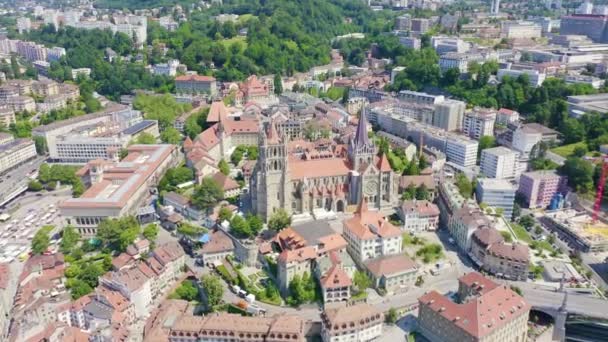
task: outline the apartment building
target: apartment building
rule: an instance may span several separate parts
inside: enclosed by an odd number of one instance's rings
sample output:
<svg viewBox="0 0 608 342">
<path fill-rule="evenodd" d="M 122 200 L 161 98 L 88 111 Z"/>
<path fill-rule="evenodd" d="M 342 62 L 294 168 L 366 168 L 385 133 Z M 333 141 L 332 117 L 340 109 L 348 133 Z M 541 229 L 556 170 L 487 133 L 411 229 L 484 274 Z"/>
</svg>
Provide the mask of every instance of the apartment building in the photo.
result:
<svg viewBox="0 0 608 342">
<path fill-rule="evenodd" d="M 401 231 L 391 223 L 379 212 L 368 210 L 366 200 L 360 201 L 360 203 L 353 217 L 343 222 L 343 233 L 348 243 L 347 249 L 355 262 L 361 264 L 368 260 L 383 256 L 392 255 L 400 253 L 402 248 L 402 242 Z"/>
<path fill-rule="evenodd" d="M 40 44 L 37 44 L 33 42 L 21 41 L 17 41 L 16 45 L 17 53 L 25 59 L 31 62 L 38 61 L 47 61 L 47 48 Z"/>
<path fill-rule="evenodd" d="M 0 146 L 0 174 L 26 161 L 36 157 L 36 150 L 34 141 L 30 139 L 17 139 L 5 138 Z"/>
<path fill-rule="evenodd" d="M 179 243 L 174 241 L 159 246 L 150 253 L 150 258 L 139 261 L 117 271 L 113 271 L 106 274 L 100 278 L 100 285 L 119 292 L 133 304 L 135 318 L 148 317 L 154 299 L 156 299 L 163 295 L 165 291 L 171 287 L 181 278 L 185 264 L 185 253 Z"/>
<path fill-rule="evenodd" d="M 449 99 L 435 104 L 435 110 L 432 125 L 440 128 L 446 131 L 456 131 L 462 129 L 463 118 L 466 107 L 466 102 Z"/>
<path fill-rule="evenodd" d="M 11 109 L 6 107 L 4 108 L 0 108 L 0 125 L 4 125 L 4 127 L 10 127 L 10 125 L 16 122 L 15 112 Z"/>
<path fill-rule="evenodd" d="M 15 96 L 7 99 L 6 104 L 11 109 L 16 112 L 21 112 L 26 111 L 31 113 L 36 111 L 36 104 L 34 99 L 28 96 Z"/>
<path fill-rule="evenodd" d="M 463 129 L 463 133 L 473 139 L 479 140 L 483 136 L 494 136 L 494 124 L 496 120 L 496 111 L 489 109 L 474 108 L 475 109 L 464 114 Z"/>
<path fill-rule="evenodd" d="M 482 150 L 480 160 L 480 171 L 485 177 L 499 179 L 510 179 L 517 176 L 518 164 L 518 154 L 514 151 L 502 146 L 491 148 Z"/>
<path fill-rule="evenodd" d="M 542 171 L 537 171 L 522 173 L 517 192 L 524 197 L 530 209 L 534 209 L 539 208 L 543 209 L 547 207 L 552 199 L 559 193 L 563 193 L 566 188 L 566 178 L 558 174 L 553 170 L 540 170 Z"/>
<path fill-rule="evenodd" d="M 511 342 L 519 342 L 528 340 L 527 334 L 528 328 L 527 323 L 531 305 L 507 286 L 498 284 L 475 272 L 470 272 L 459 279 L 458 301 L 454 301 L 436 291 L 432 291 L 419 298 L 418 330 L 431 342 L 455 341 L 471 341 L 488 342 L 492 341 Z M 496 310 L 501 307 L 505 310 Z"/>
<path fill-rule="evenodd" d="M 321 316 L 321 337 L 324 342 L 338 342 L 343 341 L 364 342 L 374 340 L 382 336 L 384 318 L 384 314 L 369 304 L 364 303 L 360 304 L 326 309 Z"/>
<path fill-rule="evenodd" d="M 126 106 L 115 104 L 109 104 L 104 110 L 97 112 L 75 117 L 34 128 L 32 132 L 33 136 L 40 136 L 44 138 L 47 144 L 50 160 L 81 163 L 98 158 L 109 158 L 108 147 L 123 147 L 112 136 L 117 136 L 121 133 L 133 135 L 142 130 L 148 129 L 157 137 L 157 125 L 149 123 L 138 126 L 135 125 L 142 122 L 141 112 L 133 110 Z M 89 137 L 88 133 L 97 133 Z"/>
<path fill-rule="evenodd" d="M 501 32 L 503 37 L 508 39 L 533 38 L 538 38 L 542 36 L 542 27 L 538 24 L 532 22 L 516 21 L 505 21 L 501 23 Z"/>
<path fill-rule="evenodd" d="M 296 315 L 278 315 L 273 317 L 253 316 L 244 316 L 221 312 L 202 316 L 194 316 L 190 314 L 181 315 L 164 323 L 170 327 L 166 337 L 169 342 L 209 342 L 230 341 L 243 342 L 247 341 L 272 342 L 306 342 L 306 331 L 305 322 Z M 145 341 L 157 340 L 146 335 Z"/>
<path fill-rule="evenodd" d="M 446 140 L 445 151 L 447 161 L 463 167 L 470 167 L 475 165 L 477 158 L 478 142 L 469 138 L 455 135 L 450 137 Z"/>
<path fill-rule="evenodd" d="M 406 31 L 410 31 L 411 29 L 411 16 L 407 14 L 403 14 L 405 15 L 400 16 L 395 19 L 395 29 L 397 30 Z"/>
<path fill-rule="evenodd" d="M 528 246 L 517 242 L 513 243 L 507 243 L 499 231 L 494 228 L 488 227 L 484 227 L 474 232 L 471 238 L 471 249 L 468 254 L 475 263 L 484 271 L 497 276 L 508 279 L 524 281 L 528 278 L 530 257 L 530 252 Z"/>
<path fill-rule="evenodd" d="M 467 205 L 457 209 L 449 219 L 448 226 L 448 230 L 455 241 L 456 245 L 463 251 L 467 253 L 470 249 L 470 243 L 472 234 L 478 229 L 484 227 L 488 227 L 492 224 L 485 214 L 476 206 Z"/>
<path fill-rule="evenodd" d="M 66 134 L 57 137 L 55 149 L 57 153 L 50 156 L 52 161 L 62 163 L 85 163 L 92 160 L 99 159 L 112 159 L 117 157 L 117 151 L 126 147 L 137 138 L 137 136 L 143 133 L 148 133 L 157 138 L 159 137 L 158 124 L 156 120 L 144 120 L 124 129 L 120 129 L 120 124 L 115 122 L 107 122 L 95 124 L 78 128 Z"/>
<path fill-rule="evenodd" d="M 505 108 L 501 108 L 497 113 L 496 122 L 497 124 L 506 125 L 518 122 L 520 117 L 519 112 Z"/>
<path fill-rule="evenodd" d="M 595 43 L 608 43 L 608 16 L 604 15 L 594 15 L 574 14 L 561 17 L 560 30 L 560 35 L 583 35 L 590 38 Z"/>
<path fill-rule="evenodd" d="M 484 203 L 493 208 L 502 210 L 504 214 L 503 215 L 505 219 L 510 220 L 512 217 L 516 191 L 516 187 L 511 183 L 502 179 L 495 179 L 483 178 L 478 180 L 476 187 L 476 198 L 479 203 Z"/>
<path fill-rule="evenodd" d="M 442 72 L 446 71 L 453 68 L 458 69 L 460 73 L 468 73 L 468 67 L 471 62 L 477 62 L 481 64 L 485 62 L 487 58 L 484 54 L 477 52 L 469 52 L 465 53 L 453 52 L 448 52 L 440 56 L 439 61 L 439 66 Z"/>
<path fill-rule="evenodd" d="M 429 19 L 421 18 L 415 18 L 411 19 L 411 31 L 421 35 L 425 33 L 429 30 L 431 26 L 431 22 Z"/>
<path fill-rule="evenodd" d="M 175 79 L 176 93 L 181 94 L 207 94 L 212 97 L 217 94 L 217 90 L 216 79 L 210 76 L 194 75 L 185 75 L 181 76 L 177 76 Z"/>
<path fill-rule="evenodd" d="M 94 236 L 97 230 L 97 226 L 103 219 L 121 217 L 127 215 L 136 215 L 139 207 L 145 205 L 145 201 L 149 194 L 149 189 L 156 185 L 168 168 L 175 166 L 179 159 L 178 149 L 173 145 L 132 145 L 127 148 L 129 154 L 119 162 L 99 160 L 91 161 L 78 171 L 77 175 L 84 179 L 84 184 L 92 184 L 80 198 L 72 198 L 60 203 L 59 208 L 67 224 L 74 226 L 82 236 Z"/>
<path fill-rule="evenodd" d="M 435 231 L 437 228 L 439 220 L 439 208 L 434 204 L 425 200 L 411 200 L 407 201 L 403 201 L 402 205 L 398 209 L 398 214 L 403 222 L 403 230 L 410 232 Z"/>
<path fill-rule="evenodd" d="M 277 259 L 277 274 L 279 289 L 284 293 L 288 292 L 290 283 L 296 275 L 300 276 L 305 272 L 316 275 L 318 279 L 322 279 L 328 276 L 328 273 L 333 266 L 337 266 L 343 269 L 343 265 L 351 264 L 350 257 L 345 253 L 347 246 L 347 241 L 339 234 L 335 233 L 327 223 L 323 224 L 311 223 L 303 223 L 286 228 L 276 235 L 274 241 L 281 251 Z M 329 265 L 322 268 L 323 260 L 333 252 L 338 253 L 338 257 L 330 257 Z M 351 278 L 355 270 L 347 272 Z M 314 268 L 316 262 L 317 269 Z"/>
<path fill-rule="evenodd" d="M 463 53 L 467 52 L 471 48 L 471 44 L 459 38 L 440 36 L 431 37 L 431 44 L 439 56 L 440 55 L 449 52 Z"/>
<path fill-rule="evenodd" d="M 398 99 L 408 102 L 421 103 L 419 104 L 433 105 L 444 102 L 446 98 L 442 95 L 434 95 L 422 92 L 413 91 L 409 90 L 402 90 L 397 95 Z"/>
<path fill-rule="evenodd" d="M 512 79 L 516 79 L 521 76 L 524 75 L 528 77 L 529 83 L 532 87 L 537 87 L 541 86 L 547 77 L 546 73 L 537 70 L 521 69 L 522 70 L 516 69 L 499 69 L 497 73 L 497 77 L 499 81 L 502 81 L 506 76 Z"/>
<path fill-rule="evenodd" d="M 542 141 L 542 133 L 530 127 L 522 126 L 515 129 L 512 134 L 512 139 L 511 146 L 515 151 L 519 152 L 522 157 L 527 158 L 530 154 L 535 145 Z"/>
</svg>

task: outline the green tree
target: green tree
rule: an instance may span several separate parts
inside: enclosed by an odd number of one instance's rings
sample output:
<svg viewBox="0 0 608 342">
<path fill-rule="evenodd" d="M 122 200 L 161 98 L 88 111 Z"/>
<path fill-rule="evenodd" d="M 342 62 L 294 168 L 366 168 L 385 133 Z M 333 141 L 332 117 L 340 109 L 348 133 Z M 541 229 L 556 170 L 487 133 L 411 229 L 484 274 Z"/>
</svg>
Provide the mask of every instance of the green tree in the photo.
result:
<svg viewBox="0 0 608 342">
<path fill-rule="evenodd" d="M 54 227 L 52 226 L 44 226 L 37 231 L 32 240 L 31 247 L 33 254 L 41 254 L 45 252 L 48 248 L 50 244 L 50 239 L 49 234 Z"/>
<path fill-rule="evenodd" d="M 485 149 L 491 148 L 496 146 L 496 141 L 495 137 L 491 136 L 482 136 L 481 138 L 480 136 L 478 147 L 477 160 L 480 160 L 481 154 L 481 152 Z"/>
<path fill-rule="evenodd" d="M 456 182 L 456 186 L 457 186 L 461 195 L 467 199 L 472 197 L 473 189 L 473 182 L 472 182 L 462 173 L 458 173 L 455 178 Z"/>
<path fill-rule="evenodd" d="M 212 307 L 217 306 L 221 302 L 224 292 L 224 288 L 220 279 L 220 278 L 214 275 L 209 274 L 202 276 L 201 281 L 202 288 L 205 293 L 209 306 Z"/>
<path fill-rule="evenodd" d="M 372 284 L 372 282 L 368 275 L 364 272 L 357 270 L 354 275 L 353 280 L 353 282 L 357 288 L 359 292 L 364 291 L 366 290 L 364 289 L 370 288 Z"/>
<path fill-rule="evenodd" d="M 594 166 L 589 161 L 575 157 L 569 157 L 558 171 L 567 177 L 569 186 L 581 193 L 586 193 L 593 190 L 593 182 Z"/>
<path fill-rule="evenodd" d="M 228 221 L 230 221 L 233 215 L 233 211 L 226 206 L 224 206 L 220 208 L 218 215 L 219 222 Z"/>
<path fill-rule="evenodd" d="M 291 224 L 291 217 L 284 209 L 280 208 L 274 212 L 270 217 L 268 223 L 268 228 L 277 231 L 279 231 L 287 227 Z"/>
<path fill-rule="evenodd" d="M 250 160 L 257 160 L 258 158 L 258 152 L 259 154 L 258 147 L 256 146 L 248 146 L 247 149 L 247 159 Z"/>
<path fill-rule="evenodd" d="M 142 235 L 147 239 L 153 243 L 156 239 L 160 230 L 157 224 L 152 223 L 147 225 L 146 225 L 143 230 Z"/>
<path fill-rule="evenodd" d="M 534 226 L 535 222 L 535 221 L 532 215 L 528 215 L 520 217 L 519 222 L 519 224 L 528 229 L 529 229 Z"/>
<path fill-rule="evenodd" d="M 242 238 L 248 238 L 252 236 L 252 233 L 246 220 L 242 217 L 238 215 L 234 215 L 234 216 L 230 222 L 230 231 L 236 236 Z"/>
<path fill-rule="evenodd" d="M 139 234 L 141 229 L 136 219 L 132 216 L 129 216 L 116 219 L 106 219 L 101 221 L 98 226 L 97 233 L 97 238 L 101 241 L 103 245 L 120 252 L 125 251 L 128 245 L 132 244 Z"/>
<path fill-rule="evenodd" d="M 289 291 L 290 295 L 287 299 L 288 303 L 293 306 L 297 306 L 301 304 L 311 302 L 315 300 L 316 294 L 316 284 L 314 280 L 307 271 L 302 276 L 296 275 L 289 284 Z"/>
<path fill-rule="evenodd" d="M 385 316 L 385 319 L 388 324 L 394 324 L 396 323 L 398 319 L 398 315 L 396 309 L 391 307 Z"/>
<path fill-rule="evenodd" d="M 75 300 L 84 296 L 87 295 L 93 291 L 93 287 L 92 287 L 85 282 L 79 279 L 69 279 L 67 282 L 67 286 L 70 290 L 72 299 Z"/>
<path fill-rule="evenodd" d="M 187 167 L 181 166 L 183 167 L 169 168 L 159 183 L 158 187 L 160 191 L 172 191 L 176 190 L 178 185 L 194 180 L 194 171 Z"/>
<path fill-rule="evenodd" d="M 573 155 L 576 157 L 582 158 L 583 157 L 587 154 L 588 150 L 586 146 L 584 145 L 582 146 L 577 146 L 573 151 Z"/>
<path fill-rule="evenodd" d="M 199 296 L 198 289 L 194 283 L 190 280 L 185 280 L 175 291 L 175 297 L 180 298 L 178 299 L 189 301 L 193 301 L 197 300 Z"/>
<path fill-rule="evenodd" d="M 156 144 L 157 142 L 156 138 L 151 134 L 147 132 L 143 132 L 139 134 L 135 140 L 136 145 L 137 144 L 141 144 L 148 145 Z"/>
<path fill-rule="evenodd" d="M 282 80 L 281 77 L 280 73 L 276 73 L 274 77 L 274 92 L 277 96 L 278 95 L 282 94 L 283 90 Z"/>
<path fill-rule="evenodd" d="M 212 208 L 224 198 L 224 192 L 220 185 L 211 177 L 204 178 L 199 186 L 195 187 L 193 195 L 191 200 L 194 206 L 200 209 L 204 210 L 208 210 Z"/>
<path fill-rule="evenodd" d="M 260 216 L 249 213 L 246 216 L 246 218 L 247 222 L 251 231 L 254 236 L 257 236 L 259 232 L 263 229 L 263 222 Z"/>
<path fill-rule="evenodd" d="M 403 193 L 402 196 L 402 200 L 411 200 L 415 199 L 417 191 L 417 189 L 413 183 L 410 183 Z"/>
<path fill-rule="evenodd" d="M 421 184 L 417 189 L 416 187 L 416 193 L 415 198 L 418 200 L 429 200 L 430 198 L 430 194 L 425 184 Z"/>
<path fill-rule="evenodd" d="M 218 167 L 221 173 L 222 173 L 227 176 L 230 174 L 230 168 L 227 162 L 223 159 L 222 158 L 218 164 Z"/>
<path fill-rule="evenodd" d="M 36 151 L 38 155 L 45 155 L 48 150 L 48 149 L 45 138 L 41 136 L 34 136 L 33 139 L 35 143 L 35 145 Z"/>
<path fill-rule="evenodd" d="M 77 245 L 81 237 L 77 230 L 73 226 L 69 225 L 63 229 L 62 235 L 62 239 L 60 245 L 60 251 L 65 254 L 71 252 L 73 248 Z"/>
<path fill-rule="evenodd" d="M 30 191 L 37 192 L 42 190 L 43 188 L 43 187 L 41 183 L 35 180 L 31 180 L 28 184 L 28 190 Z"/>
<path fill-rule="evenodd" d="M 98 284 L 98 280 L 105 272 L 99 263 L 96 263 L 86 263 L 82 268 L 82 270 L 78 278 L 79 279 L 87 283 L 91 288 L 95 288 Z"/>
<path fill-rule="evenodd" d="M 178 130 L 172 127 L 168 127 L 162 132 L 160 136 L 162 141 L 165 143 L 177 145 L 181 142 L 181 135 Z"/>
<path fill-rule="evenodd" d="M 231 161 L 234 165 L 238 165 L 242 159 L 245 152 L 246 151 L 245 146 L 241 145 L 239 145 L 233 152 L 231 156 Z"/>
</svg>

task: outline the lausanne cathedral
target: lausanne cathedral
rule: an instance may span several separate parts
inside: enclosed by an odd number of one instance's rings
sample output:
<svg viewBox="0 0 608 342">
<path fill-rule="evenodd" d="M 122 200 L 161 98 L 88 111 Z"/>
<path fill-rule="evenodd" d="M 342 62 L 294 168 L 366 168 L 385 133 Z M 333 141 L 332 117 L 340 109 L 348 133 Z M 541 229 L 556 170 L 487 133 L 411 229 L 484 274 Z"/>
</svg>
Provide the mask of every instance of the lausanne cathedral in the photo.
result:
<svg viewBox="0 0 608 342">
<path fill-rule="evenodd" d="M 370 209 L 384 210 L 393 208 L 397 203 L 398 178 L 392 170 L 385 155 L 378 156 L 376 146 L 368 137 L 366 116 L 362 113 L 355 134 L 347 146 L 336 143 L 328 139 L 321 139 L 314 141 L 296 140 L 290 141 L 278 131 L 274 122 L 267 123 L 259 135 L 259 157 L 250 181 L 252 209 L 266 220 L 279 208 L 283 208 L 293 215 L 309 214 L 316 218 L 321 218 L 328 212 L 346 212 L 365 199 Z"/>
</svg>

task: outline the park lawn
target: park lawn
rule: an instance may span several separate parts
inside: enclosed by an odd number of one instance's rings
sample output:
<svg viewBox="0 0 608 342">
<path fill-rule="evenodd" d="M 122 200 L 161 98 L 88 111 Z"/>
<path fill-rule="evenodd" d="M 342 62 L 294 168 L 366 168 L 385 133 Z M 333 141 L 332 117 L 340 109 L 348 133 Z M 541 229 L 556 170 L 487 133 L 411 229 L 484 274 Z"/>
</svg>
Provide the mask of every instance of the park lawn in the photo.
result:
<svg viewBox="0 0 608 342">
<path fill-rule="evenodd" d="M 258 17 L 253 15 L 254 14 L 242 14 L 244 15 L 240 15 L 238 19 L 237 18 L 238 23 L 242 24 L 247 22 L 248 21 L 253 18 L 254 18 Z"/>
<path fill-rule="evenodd" d="M 519 225 L 520 224 L 511 223 L 511 226 L 516 235 L 517 239 L 525 242 L 529 244 L 531 244 L 533 240 L 523 226 Z"/>
<path fill-rule="evenodd" d="M 565 158 L 567 158 L 573 154 L 575 149 L 579 147 L 587 148 L 587 144 L 584 142 L 579 142 L 577 143 L 576 143 L 565 145 L 551 149 L 550 150 L 550 151 L 559 155 Z"/>
<path fill-rule="evenodd" d="M 225 39 L 221 41 L 221 42 L 227 50 L 228 49 L 235 43 L 237 42 L 241 42 L 243 45 L 243 49 L 245 49 L 247 48 L 247 44 L 246 37 L 241 36 L 237 36 L 229 39 Z"/>
</svg>

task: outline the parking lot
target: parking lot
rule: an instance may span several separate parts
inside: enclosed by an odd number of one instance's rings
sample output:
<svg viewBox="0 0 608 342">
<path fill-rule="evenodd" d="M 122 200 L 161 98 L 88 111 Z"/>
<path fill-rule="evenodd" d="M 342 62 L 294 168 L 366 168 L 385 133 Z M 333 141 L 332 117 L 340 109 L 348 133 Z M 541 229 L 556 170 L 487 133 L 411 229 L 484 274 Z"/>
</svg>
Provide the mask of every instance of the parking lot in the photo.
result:
<svg viewBox="0 0 608 342">
<path fill-rule="evenodd" d="M 32 239 L 38 230 L 45 225 L 51 225 L 56 227 L 51 234 L 52 242 L 57 243 L 53 236 L 58 232 L 61 227 L 61 218 L 57 207 L 58 203 L 69 197 L 69 192 L 62 189 L 51 193 L 47 193 L 43 196 L 38 196 L 28 193 L 11 204 L 12 210 L 4 211 L 11 216 L 4 222 L 0 223 L 0 263 L 11 263 L 22 262 L 28 259 Z"/>
</svg>

